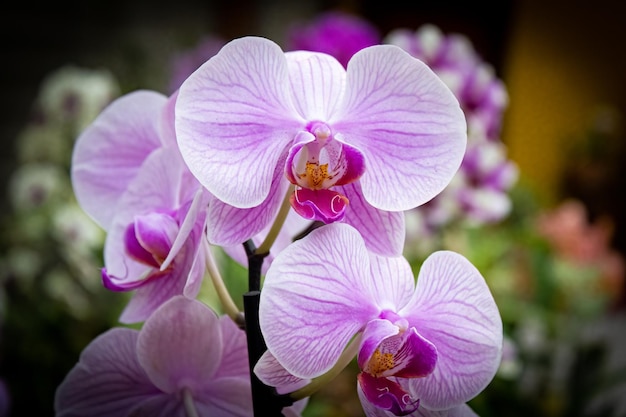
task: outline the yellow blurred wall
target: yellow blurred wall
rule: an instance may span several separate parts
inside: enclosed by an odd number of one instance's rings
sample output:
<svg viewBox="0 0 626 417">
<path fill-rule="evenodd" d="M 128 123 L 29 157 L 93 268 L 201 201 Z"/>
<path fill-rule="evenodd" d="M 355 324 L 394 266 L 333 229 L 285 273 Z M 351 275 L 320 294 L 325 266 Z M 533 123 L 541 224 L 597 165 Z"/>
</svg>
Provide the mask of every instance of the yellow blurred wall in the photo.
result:
<svg viewBox="0 0 626 417">
<path fill-rule="evenodd" d="M 519 164 L 522 178 L 544 202 L 553 202 L 557 196 L 558 180 L 565 161 L 568 141 L 586 127 L 596 108 L 607 103 L 623 109 L 626 97 L 626 2 L 610 1 L 547 1 L 531 0 L 519 2 L 515 12 L 502 77 L 507 84 L 510 100 L 503 127 L 503 139 L 509 146 L 510 157 Z"/>
</svg>

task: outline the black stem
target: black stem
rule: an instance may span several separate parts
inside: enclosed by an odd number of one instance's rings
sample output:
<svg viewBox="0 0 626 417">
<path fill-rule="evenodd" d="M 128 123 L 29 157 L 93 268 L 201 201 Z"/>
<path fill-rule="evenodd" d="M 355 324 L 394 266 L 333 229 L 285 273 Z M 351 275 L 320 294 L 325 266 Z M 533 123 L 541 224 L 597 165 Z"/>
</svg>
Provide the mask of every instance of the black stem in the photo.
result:
<svg viewBox="0 0 626 417">
<path fill-rule="evenodd" d="M 261 271 L 264 259 L 268 254 L 257 254 L 255 244 L 250 240 L 243 244 L 248 258 L 249 290 L 243 296 L 245 323 L 245 328 L 247 339 L 253 406 L 254 417 L 283 417 L 282 409 L 294 402 L 287 396 L 278 395 L 275 389 L 262 383 L 253 371 L 255 366 L 267 348 L 259 325 L 259 313 L 261 277 Z"/>
</svg>

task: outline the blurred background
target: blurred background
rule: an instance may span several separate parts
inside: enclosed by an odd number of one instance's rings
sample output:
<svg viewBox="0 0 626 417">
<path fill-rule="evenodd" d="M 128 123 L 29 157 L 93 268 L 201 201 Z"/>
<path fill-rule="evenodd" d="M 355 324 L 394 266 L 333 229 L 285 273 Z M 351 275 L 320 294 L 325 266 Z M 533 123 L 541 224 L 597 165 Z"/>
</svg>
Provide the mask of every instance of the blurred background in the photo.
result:
<svg viewBox="0 0 626 417">
<path fill-rule="evenodd" d="M 624 124 L 626 105 L 625 3 L 614 0 L 544 2 L 538 0 L 493 2 L 368 0 L 322 1 L 255 0 L 154 2 L 143 0 L 86 0 L 53 2 L 36 8 L 16 5 L 0 15 L 1 66 L 0 137 L 5 151 L 1 152 L 0 309 L 0 416 L 51 415 L 54 390 L 77 360 L 81 350 L 97 335 L 115 324 L 126 299 L 101 288 L 99 271 L 104 233 L 83 214 L 73 198 L 68 172 L 73 142 L 82 129 L 113 99 L 136 89 L 153 89 L 169 95 L 189 73 L 218 50 L 223 42 L 244 35 L 265 35 L 288 50 L 290 30 L 304 27 L 326 11 L 340 11 L 364 20 L 377 30 L 381 38 L 402 27 L 414 32 L 428 24 L 437 27 L 442 35 L 462 34 L 489 69 L 490 81 L 501 81 L 507 93 L 496 134 L 500 155 L 515 173 L 498 196 L 472 194 L 484 210 L 504 202 L 498 216 L 484 217 L 441 214 L 445 203 L 429 204 L 409 226 L 406 252 L 416 269 L 428 252 L 440 248 L 457 250 L 475 263 L 487 280 L 503 315 L 506 339 L 504 360 L 494 381 L 470 405 L 482 416 L 626 416 L 626 287 L 624 283 L 624 258 L 626 254 L 626 150 Z M 354 369 L 347 369 L 332 385 L 314 396 L 304 416 L 362 416 L 355 392 Z"/>
</svg>

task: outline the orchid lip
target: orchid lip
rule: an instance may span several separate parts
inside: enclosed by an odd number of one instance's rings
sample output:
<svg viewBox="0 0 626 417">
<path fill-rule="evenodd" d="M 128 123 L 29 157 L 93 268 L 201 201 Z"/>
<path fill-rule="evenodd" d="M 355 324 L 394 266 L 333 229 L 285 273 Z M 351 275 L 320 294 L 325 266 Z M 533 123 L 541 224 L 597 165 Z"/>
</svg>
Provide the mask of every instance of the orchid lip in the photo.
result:
<svg viewBox="0 0 626 417">
<path fill-rule="evenodd" d="M 357 377 L 358 382 L 364 395 L 370 403 L 379 408 L 390 412 L 397 416 L 405 416 L 410 414 L 419 408 L 420 403 L 420 399 L 413 399 L 398 383 L 387 378 L 381 377 L 381 378 L 372 376 L 368 373 L 362 372 Z"/>
</svg>

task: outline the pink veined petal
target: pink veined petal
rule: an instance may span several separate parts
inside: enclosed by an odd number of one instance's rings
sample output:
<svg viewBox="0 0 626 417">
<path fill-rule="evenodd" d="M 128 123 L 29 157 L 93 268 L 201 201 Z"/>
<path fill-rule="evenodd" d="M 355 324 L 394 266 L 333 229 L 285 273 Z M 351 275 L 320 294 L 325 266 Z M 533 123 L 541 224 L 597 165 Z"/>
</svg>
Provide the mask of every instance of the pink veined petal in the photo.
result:
<svg viewBox="0 0 626 417">
<path fill-rule="evenodd" d="M 346 72 L 343 66 L 332 56 L 314 52 L 304 51 L 286 52 L 289 71 L 289 78 L 294 106 L 302 118 L 308 120 L 327 120 L 337 107 L 341 99 L 345 85 Z"/>
<path fill-rule="evenodd" d="M 277 393 L 282 394 L 289 393 L 297 390 L 307 385 L 311 380 L 299 378 L 289 373 L 276 359 L 268 350 L 261 357 L 254 368 L 254 372 L 259 379 L 265 384 L 271 386 L 276 387 Z"/>
<path fill-rule="evenodd" d="M 371 276 L 376 277 L 372 280 L 373 292 L 373 296 L 378 306 L 382 309 L 397 312 L 410 300 L 414 292 L 415 284 L 414 276 L 410 265 L 406 259 L 401 256 L 387 257 L 370 253 L 370 264 Z"/>
<path fill-rule="evenodd" d="M 322 374 L 331 368 L 349 341 L 366 323 L 377 315 L 379 311 L 372 296 L 374 279 L 369 269 L 369 256 L 359 233 L 351 226 L 334 223 L 319 228 L 285 248 L 274 260 L 266 275 L 260 303 L 260 324 L 268 348 L 280 363 L 293 375 L 302 378 L 313 378 Z"/>
<path fill-rule="evenodd" d="M 467 138 L 465 117 L 455 96 L 427 66 L 398 47 L 390 45 L 380 45 L 366 48 L 356 53 L 348 64 L 345 97 L 341 106 L 329 122 L 335 131 L 341 134 L 340 139 L 358 148 L 363 152 L 367 169 L 360 180 L 364 197 L 371 205 L 382 210 L 399 211 L 411 209 L 430 200 L 448 184 L 458 169 L 464 154 Z"/>
<path fill-rule="evenodd" d="M 400 312 L 419 333 L 435 345 L 438 352 L 438 361 L 434 372 L 425 378 L 411 379 L 410 383 L 414 392 L 418 394 L 424 406 L 434 410 L 448 409 L 465 403 L 483 390 L 493 378 L 500 362 L 502 345 L 502 323 L 497 306 L 484 279 L 479 272 L 469 261 L 459 254 L 448 251 L 439 251 L 431 255 L 424 263 L 420 271 L 414 296 L 410 303 Z"/>
<path fill-rule="evenodd" d="M 108 229 L 116 210 L 116 204 L 148 155 L 161 146 L 159 134 L 157 127 L 163 106 L 166 104 L 167 98 L 161 94 L 149 91 L 137 91 L 121 97 L 113 102 L 82 132 L 75 145 L 72 157 L 72 185 L 78 201 L 82 208 L 104 229 Z"/>
<path fill-rule="evenodd" d="M 176 132 L 181 152 L 191 171 L 208 190 L 219 199 L 230 205 L 241 208 L 247 208 L 259 205 L 267 198 L 276 166 L 299 130 L 304 127 L 304 122 L 292 107 L 288 87 L 289 83 L 287 61 L 279 46 L 267 39 L 256 37 L 244 37 L 230 42 L 189 77 L 180 88 L 176 106 Z"/>
<path fill-rule="evenodd" d="M 153 383 L 166 393 L 174 393 L 186 387 L 193 392 L 201 392 L 214 375 L 222 359 L 223 340 L 217 315 L 209 307 L 198 301 L 179 296 L 163 304 L 144 324 L 137 341 L 137 356 L 140 363 Z"/>
<path fill-rule="evenodd" d="M 107 417 L 125 416 L 137 404 L 162 394 L 150 381 L 138 362 L 135 351 L 135 346 L 138 334 L 136 330 L 124 328 L 115 328 L 107 331 L 96 338 L 84 349 L 77 364 L 71 369 L 57 389 L 55 394 L 54 407 L 56 415 L 60 417 L 82 416 Z"/>
<path fill-rule="evenodd" d="M 278 164 L 275 169 L 271 188 L 266 200 L 256 207 L 243 209 L 229 205 L 215 198 L 209 204 L 207 222 L 207 237 L 210 243 L 221 246 L 231 246 L 236 245 L 241 246 L 241 244 L 259 233 L 273 222 L 288 189 L 288 181 L 285 180 L 283 164 Z"/>
<path fill-rule="evenodd" d="M 343 194 L 348 198 L 349 202 L 343 221 L 355 227 L 362 235 L 369 250 L 384 256 L 396 256 L 401 255 L 404 247 L 405 235 L 405 221 L 403 212 L 385 211 L 375 208 L 366 201 L 362 193 L 360 184 L 358 181 L 351 184 L 334 188 L 339 192 Z"/>
</svg>

